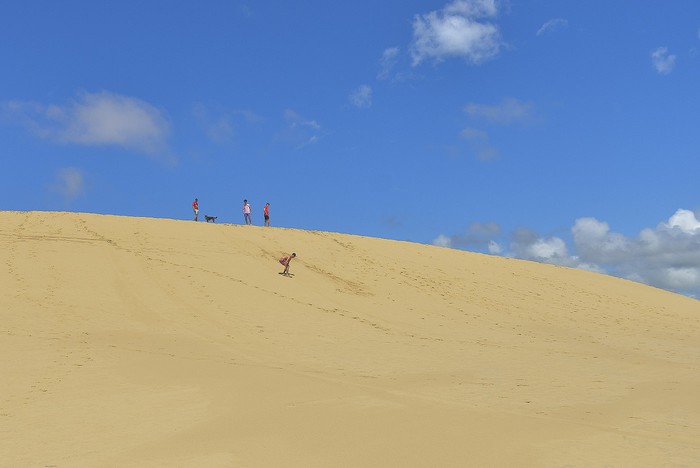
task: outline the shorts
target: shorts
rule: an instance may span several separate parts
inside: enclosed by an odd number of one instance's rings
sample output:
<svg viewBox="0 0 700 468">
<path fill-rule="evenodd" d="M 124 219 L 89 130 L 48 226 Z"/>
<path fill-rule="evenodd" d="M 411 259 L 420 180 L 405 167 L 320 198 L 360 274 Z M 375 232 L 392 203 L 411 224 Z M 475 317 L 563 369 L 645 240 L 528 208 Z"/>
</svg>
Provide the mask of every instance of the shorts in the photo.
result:
<svg viewBox="0 0 700 468">
<path fill-rule="evenodd" d="M 264 216 L 265 221 L 269 221 L 269 216 L 267 215 Z"/>
<path fill-rule="evenodd" d="M 197 209 L 194 210 L 195 215 L 198 215 L 199 214 L 199 210 Z"/>
</svg>

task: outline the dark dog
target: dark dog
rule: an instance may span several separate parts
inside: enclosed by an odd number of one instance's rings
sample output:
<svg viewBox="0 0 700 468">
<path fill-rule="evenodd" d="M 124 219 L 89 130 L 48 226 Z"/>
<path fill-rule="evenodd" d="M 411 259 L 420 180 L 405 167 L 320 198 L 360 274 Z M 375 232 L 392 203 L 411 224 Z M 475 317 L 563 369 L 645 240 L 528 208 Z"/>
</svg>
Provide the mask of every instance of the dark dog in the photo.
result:
<svg viewBox="0 0 700 468">
<path fill-rule="evenodd" d="M 205 220 L 206 222 L 210 222 L 210 221 L 214 223 L 216 222 L 217 216 L 209 216 L 205 215 Z"/>
</svg>

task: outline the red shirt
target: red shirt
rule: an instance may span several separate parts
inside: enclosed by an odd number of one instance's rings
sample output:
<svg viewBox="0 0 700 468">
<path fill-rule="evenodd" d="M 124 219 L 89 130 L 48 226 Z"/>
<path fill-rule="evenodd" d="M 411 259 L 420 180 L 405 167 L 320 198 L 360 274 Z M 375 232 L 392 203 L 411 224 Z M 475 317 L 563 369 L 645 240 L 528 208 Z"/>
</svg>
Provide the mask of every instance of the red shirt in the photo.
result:
<svg viewBox="0 0 700 468">
<path fill-rule="evenodd" d="M 198 202 L 195 200 L 192 204 L 192 206 L 194 210 L 198 210 Z"/>
<path fill-rule="evenodd" d="M 269 207 L 267 204 L 264 208 L 264 214 L 265 216 L 269 216 Z"/>
</svg>

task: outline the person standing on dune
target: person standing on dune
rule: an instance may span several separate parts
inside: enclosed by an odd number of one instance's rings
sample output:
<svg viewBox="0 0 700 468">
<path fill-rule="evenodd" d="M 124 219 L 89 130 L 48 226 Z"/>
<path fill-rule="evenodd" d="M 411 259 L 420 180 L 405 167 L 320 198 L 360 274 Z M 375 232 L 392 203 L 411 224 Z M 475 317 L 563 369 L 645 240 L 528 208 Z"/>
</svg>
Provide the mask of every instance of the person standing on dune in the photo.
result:
<svg viewBox="0 0 700 468">
<path fill-rule="evenodd" d="M 242 211 L 244 215 L 244 218 L 246 225 L 252 225 L 251 213 L 252 211 L 251 207 L 248 203 L 247 198 L 245 201 L 244 199 L 243 209 Z"/>
<path fill-rule="evenodd" d="M 199 209 L 198 204 L 198 200 L 196 197 L 193 203 L 192 202 L 192 206 L 194 213 L 194 221 L 197 221 L 198 219 Z"/>
<path fill-rule="evenodd" d="M 292 259 L 296 257 L 296 253 L 292 253 L 291 255 L 280 258 L 279 261 L 281 264 L 285 266 L 284 272 L 279 273 L 286 276 L 289 276 L 289 267 Z"/>
<path fill-rule="evenodd" d="M 270 204 L 268 201 L 264 207 L 264 226 L 270 227 L 269 208 Z"/>
</svg>

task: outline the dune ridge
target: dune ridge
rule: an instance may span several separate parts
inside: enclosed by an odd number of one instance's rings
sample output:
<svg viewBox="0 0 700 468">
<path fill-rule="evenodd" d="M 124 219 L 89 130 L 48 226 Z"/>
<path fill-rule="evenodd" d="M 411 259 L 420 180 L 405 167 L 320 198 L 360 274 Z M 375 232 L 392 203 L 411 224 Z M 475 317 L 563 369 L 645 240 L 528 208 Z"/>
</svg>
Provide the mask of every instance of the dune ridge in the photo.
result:
<svg viewBox="0 0 700 468">
<path fill-rule="evenodd" d="M 17 212 L 0 212 L 0 312 L 0 452 L 5 466 L 698 466 L 700 458 L 700 301 L 632 282 L 579 270 L 410 243 L 315 231 L 75 213 Z M 278 256 L 296 251 L 290 278 L 279 276 Z"/>
</svg>

